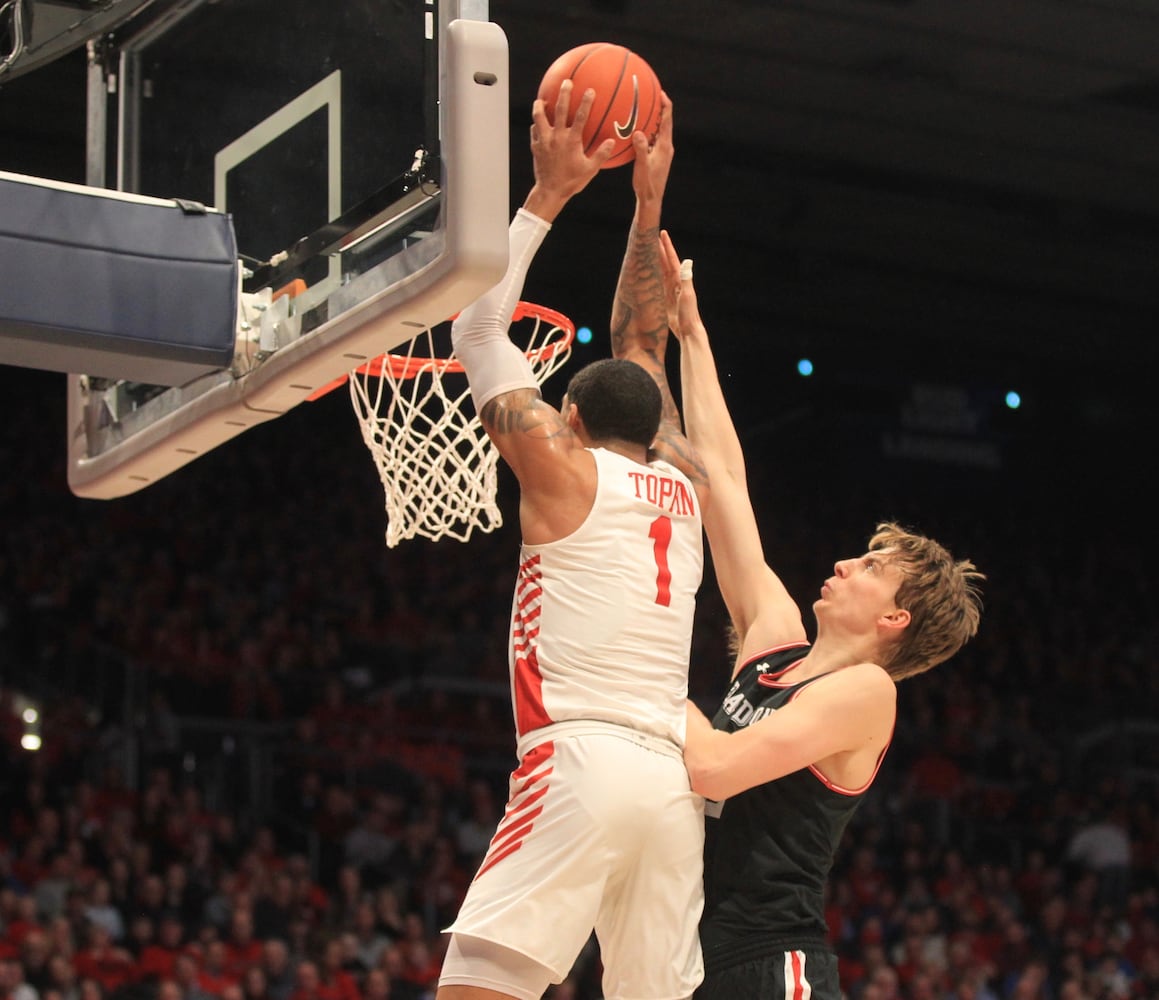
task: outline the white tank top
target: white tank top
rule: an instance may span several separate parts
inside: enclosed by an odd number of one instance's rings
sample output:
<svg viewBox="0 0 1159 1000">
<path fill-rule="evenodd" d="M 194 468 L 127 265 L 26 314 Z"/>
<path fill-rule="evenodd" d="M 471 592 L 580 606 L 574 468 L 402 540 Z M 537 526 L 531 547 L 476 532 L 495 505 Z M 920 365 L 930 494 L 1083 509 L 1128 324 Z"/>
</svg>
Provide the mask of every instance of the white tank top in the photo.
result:
<svg viewBox="0 0 1159 1000">
<path fill-rule="evenodd" d="M 640 464 L 606 449 L 591 449 L 598 468 L 595 504 L 583 524 L 568 537 L 541 545 L 523 545 L 513 605 L 510 657 L 513 705 L 518 738 L 553 723 L 574 720 L 605 721 L 661 737 L 683 746 L 688 672 L 695 598 L 703 572 L 701 513 L 691 481 L 667 462 Z"/>
</svg>

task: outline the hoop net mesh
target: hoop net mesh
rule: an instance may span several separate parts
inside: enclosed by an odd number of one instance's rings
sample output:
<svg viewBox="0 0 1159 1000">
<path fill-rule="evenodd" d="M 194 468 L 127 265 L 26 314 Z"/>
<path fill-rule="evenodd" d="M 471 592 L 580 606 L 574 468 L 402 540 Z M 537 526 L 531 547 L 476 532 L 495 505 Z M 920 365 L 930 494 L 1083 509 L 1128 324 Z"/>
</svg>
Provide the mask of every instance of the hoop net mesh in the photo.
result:
<svg viewBox="0 0 1159 1000">
<path fill-rule="evenodd" d="M 470 397 L 466 375 L 456 359 L 437 357 L 432 329 L 421 331 L 408 345 L 405 353 L 384 355 L 352 372 L 349 378 L 350 397 L 366 445 L 376 465 L 385 494 L 387 520 L 386 545 L 391 548 L 418 535 L 436 541 L 446 536 L 466 542 L 475 528 L 489 533 L 503 524 L 496 501 L 498 452 L 483 428 Z M 514 314 L 511 330 L 529 331 L 526 353 L 540 385 L 569 358 L 575 328 L 566 316 L 535 304 L 520 302 Z"/>
</svg>

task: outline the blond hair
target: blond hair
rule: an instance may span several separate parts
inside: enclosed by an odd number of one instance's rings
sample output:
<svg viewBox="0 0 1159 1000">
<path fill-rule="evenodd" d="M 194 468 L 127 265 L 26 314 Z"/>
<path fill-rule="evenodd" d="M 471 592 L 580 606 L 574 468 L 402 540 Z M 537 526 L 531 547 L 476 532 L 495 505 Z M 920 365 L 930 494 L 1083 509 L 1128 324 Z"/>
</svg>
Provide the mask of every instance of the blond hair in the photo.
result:
<svg viewBox="0 0 1159 1000">
<path fill-rule="evenodd" d="M 894 598 L 898 608 L 909 611 L 911 620 L 898 639 L 883 651 L 881 666 L 897 681 L 928 670 L 951 657 L 978 631 L 982 607 L 979 583 L 986 578 L 969 560 L 958 561 L 939 543 L 891 522 L 881 522 L 869 542 L 869 551 L 882 553 L 902 571 L 903 579 Z"/>
</svg>

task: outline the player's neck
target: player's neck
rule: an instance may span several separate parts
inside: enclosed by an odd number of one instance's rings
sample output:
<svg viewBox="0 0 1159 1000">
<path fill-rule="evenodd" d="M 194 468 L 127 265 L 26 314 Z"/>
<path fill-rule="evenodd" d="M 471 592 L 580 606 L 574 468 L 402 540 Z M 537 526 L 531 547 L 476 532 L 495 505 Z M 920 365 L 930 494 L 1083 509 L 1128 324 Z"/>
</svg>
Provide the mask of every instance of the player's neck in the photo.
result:
<svg viewBox="0 0 1159 1000">
<path fill-rule="evenodd" d="M 648 458 L 648 449 L 644 446 L 619 439 L 608 439 L 599 441 L 592 441 L 588 447 L 595 448 L 600 448 L 620 455 L 640 464 L 647 464 Z"/>
<path fill-rule="evenodd" d="M 799 661 L 792 669 L 793 678 L 803 680 L 829 673 L 861 663 L 877 661 L 876 643 L 865 638 L 853 636 L 819 636 L 813 644 L 808 654 Z"/>
</svg>

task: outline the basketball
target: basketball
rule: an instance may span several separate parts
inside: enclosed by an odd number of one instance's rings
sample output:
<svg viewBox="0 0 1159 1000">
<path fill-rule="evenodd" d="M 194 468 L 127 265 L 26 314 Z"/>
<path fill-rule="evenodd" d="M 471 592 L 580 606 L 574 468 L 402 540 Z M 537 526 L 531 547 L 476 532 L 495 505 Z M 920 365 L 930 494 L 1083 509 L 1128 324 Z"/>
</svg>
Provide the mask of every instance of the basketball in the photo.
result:
<svg viewBox="0 0 1159 1000">
<path fill-rule="evenodd" d="M 554 124 L 554 114 L 560 87 L 564 80 L 571 78 L 573 85 L 570 113 L 574 113 L 585 91 L 590 88 L 595 91 L 595 98 L 583 134 L 586 153 L 590 154 L 608 138 L 616 139 L 615 150 L 603 167 L 608 168 L 625 165 L 634 159 L 635 152 L 631 142 L 632 132 L 640 130 L 653 139 L 659 126 L 661 85 L 654 71 L 642 57 L 617 43 L 593 42 L 573 48 L 554 61 L 543 76 L 537 96 L 545 102 L 548 120 Z"/>
</svg>

